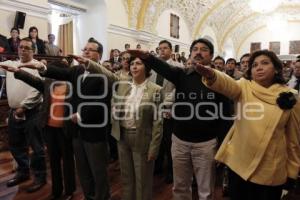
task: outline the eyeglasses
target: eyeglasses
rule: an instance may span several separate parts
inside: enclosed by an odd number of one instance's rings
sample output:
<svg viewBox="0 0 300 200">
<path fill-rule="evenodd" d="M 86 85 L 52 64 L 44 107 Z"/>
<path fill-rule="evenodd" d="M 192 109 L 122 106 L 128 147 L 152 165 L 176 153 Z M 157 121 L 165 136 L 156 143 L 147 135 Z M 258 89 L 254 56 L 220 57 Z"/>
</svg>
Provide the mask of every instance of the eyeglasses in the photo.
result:
<svg viewBox="0 0 300 200">
<path fill-rule="evenodd" d="M 129 61 L 130 59 L 130 57 L 122 57 L 122 60 L 126 61 L 125 60 Z"/>
<path fill-rule="evenodd" d="M 98 50 L 93 49 L 89 49 L 85 48 L 80 51 L 85 52 L 86 51 L 91 52 L 98 52 Z"/>
<path fill-rule="evenodd" d="M 27 46 L 20 45 L 18 48 L 21 49 L 23 49 L 27 51 L 33 50 L 31 47 Z"/>
</svg>

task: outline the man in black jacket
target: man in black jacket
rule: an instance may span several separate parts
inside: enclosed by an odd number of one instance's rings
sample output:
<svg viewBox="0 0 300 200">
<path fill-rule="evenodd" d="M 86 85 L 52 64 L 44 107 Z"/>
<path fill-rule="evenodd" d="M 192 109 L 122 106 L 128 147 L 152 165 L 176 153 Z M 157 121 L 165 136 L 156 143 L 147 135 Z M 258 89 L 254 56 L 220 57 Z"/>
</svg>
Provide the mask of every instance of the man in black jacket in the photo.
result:
<svg viewBox="0 0 300 200">
<path fill-rule="evenodd" d="M 110 198 L 107 171 L 108 156 L 106 136 L 107 134 L 107 125 L 109 122 L 108 110 L 110 107 L 111 92 L 103 76 L 92 74 L 86 71 L 84 66 L 79 65 L 64 69 L 49 64 L 47 67 L 40 65 L 31 67 L 39 70 L 39 71 L 43 76 L 59 80 L 69 81 L 72 85 L 72 89 L 69 91 L 73 93 L 70 99 L 71 113 L 69 124 L 67 126 L 73 133 L 73 145 L 76 163 L 76 167 L 78 172 L 80 182 L 84 193 L 85 199 L 100 200 L 106 200 Z M 99 62 L 101 58 L 103 50 L 102 44 L 91 37 L 83 50 L 83 57 Z"/>
<path fill-rule="evenodd" d="M 155 71 L 174 84 L 176 88 L 175 99 L 172 110 L 172 116 L 174 120 L 174 131 L 172 137 L 172 149 L 171 149 L 173 164 L 173 175 L 174 179 L 173 192 L 173 200 L 192 200 L 191 186 L 193 173 L 195 174 L 198 187 L 198 195 L 200 200 L 212 200 L 215 178 L 215 167 L 214 157 L 217 146 L 217 136 L 227 131 L 228 127 L 227 121 L 222 119 L 222 116 L 230 116 L 230 107 L 229 100 L 220 94 L 214 92 L 201 83 L 201 76 L 192 68 L 181 68 L 172 66 L 161 60 L 145 52 L 136 50 L 130 50 L 129 53 L 142 59 L 146 65 L 150 67 Z M 214 48 L 211 42 L 203 38 L 200 38 L 192 43 L 190 49 L 191 59 L 195 62 L 199 62 L 204 65 L 209 66 L 213 57 Z"/>
<path fill-rule="evenodd" d="M 6 37 L 0 34 L 0 53 L 10 53 L 11 51 L 10 47 L 8 43 L 8 41 Z"/>
</svg>

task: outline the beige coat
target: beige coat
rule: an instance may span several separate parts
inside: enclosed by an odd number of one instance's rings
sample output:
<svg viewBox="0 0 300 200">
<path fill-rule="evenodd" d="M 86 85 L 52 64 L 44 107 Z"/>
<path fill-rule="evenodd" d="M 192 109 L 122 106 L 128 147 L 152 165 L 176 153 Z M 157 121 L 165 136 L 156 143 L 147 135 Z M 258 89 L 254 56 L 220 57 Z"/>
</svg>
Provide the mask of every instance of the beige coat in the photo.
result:
<svg viewBox="0 0 300 200">
<path fill-rule="evenodd" d="M 138 111 L 138 117 L 136 121 L 137 134 L 138 134 L 136 142 L 137 149 L 141 152 L 145 152 L 146 151 L 151 155 L 157 156 L 162 137 L 162 120 L 159 114 L 159 105 L 162 99 L 161 92 L 161 87 L 155 84 L 150 81 L 148 81 L 144 90 L 144 94 L 141 101 L 140 107 Z M 124 106 L 125 98 L 117 98 L 120 97 L 125 97 L 130 94 L 131 87 L 127 79 L 122 84 L 122 77 L 116 75 L 108 70 L 104 67 L 90 60 L 87 70 L 93 73 L 98 73 L 103 74 L 107 77 L 109 81 L 115 83 L 118 81 L 120 81 L 115 94 L 112 101 L 112 112 L 122 109 L 122 103 Z M 114 115 L 112 115 L 112 134 L 114 138 L 118 141 L 120 140 L 120 121 L 115 119 Z M 116 113 L 117 116 L 120 113 Z"/>
<path fill-rule="evenodd" d="M 279 108 L 276 102 L 277 97 L 281 92 L 294 91 L 283 85 L 274 84 L 268 88 L 262 87 L 254 81 L 250 81 L 243 78 L 237 81 L 222 73 L 215 70 L 217 77 L 216 81 L 208 87 L 223 94 L 228 97 L 233 99 L 237 104 L 236 112 L 241 113 L 239 120 L 235 120 L 233 125 L 216 155 L 216 160 L 224 163 L 245 180 L 262 185 L 280 185 L 286 182 L 287 177 L 293 178 L 297 178 L 300 165 L 300 160 L 299 156 L 300 152 L 299 142 L 300 124 L 300 105 L 299 101 L 291 110 L 283 110 Z M 249 117 L 257 117 L 252 121 Z"/>
</svg>

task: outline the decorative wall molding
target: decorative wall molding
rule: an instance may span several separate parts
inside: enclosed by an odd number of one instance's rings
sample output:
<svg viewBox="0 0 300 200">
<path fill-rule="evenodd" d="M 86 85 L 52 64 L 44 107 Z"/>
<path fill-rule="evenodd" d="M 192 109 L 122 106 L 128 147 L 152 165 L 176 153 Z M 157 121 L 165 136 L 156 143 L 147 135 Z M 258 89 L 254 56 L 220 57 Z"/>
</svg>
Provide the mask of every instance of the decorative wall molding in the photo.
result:
<svg viewBox="0 0 300 200">
<path fill-rule="evenodd" d="M 73 1 L 72 5 L 71 3 L 64 3 L 60 1 L 56 0 L 48 0 L 48 2 L 52 10 L 61 11 L 59 12 L 67 13 L 73 15 L 79 15 L 87 12 L 88 8 L 85 6 L 77 3 L 76 5 Z"/>
<path fill-rule="evenodd" d="M 48 14 L 52 13 L 49 7 L 50 6 L 45 7 L 32 4 L 24 2 L 20 0 L 0 0 L 0 8 L 1 10 L 10 11 L 14 11 L 12 12 L 19 11 L 24 12 L 28 14 L 29 15 L 46 19 L 48 18 Z"/>
<path fill-rule="evenodd" d="M 112 34 L 119 35 L 127 37 L 132 38 L 138 41 L 138 42 L 156 45 L 158 45 L 159 41 L 163 40 L 167 40 L 171 42 L 174 45 L 180 45 L 181 48 L 189 49 L 190 45 L 190 44 L 183 43 L 178 41 L 156 35 L 152 33 L 144 31 L 140 31 L 128 28 L 122 27 L 115 25 L 110 24 L 108 27 L 107 32 Z"/>
</svg>

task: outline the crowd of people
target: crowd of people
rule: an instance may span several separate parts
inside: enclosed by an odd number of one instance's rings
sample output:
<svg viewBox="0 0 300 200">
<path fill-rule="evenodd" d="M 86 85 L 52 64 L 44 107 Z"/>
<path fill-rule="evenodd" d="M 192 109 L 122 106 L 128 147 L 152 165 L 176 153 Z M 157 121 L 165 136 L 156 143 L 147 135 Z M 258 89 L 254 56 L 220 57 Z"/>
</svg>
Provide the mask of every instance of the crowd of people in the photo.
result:
<svg viewBox="0 0 300 200">
<path fill-rule="evenodd" d="M 111 198 L 107 166 L 118 159 L 121 174 L 122 190 L 122 200 L 152 200 L 153 175 L 164 174 L 166 184 L 173 184 L 173 200 L 191 200 L 193 179 L 197 187 L 197 192 L 200 200 L 213 200 L 217 172 L 216 165 L 228 174 L 229 182 L 225 184 L 228 194 L 232 200 L 280 200 L 284 185 L 297 179 L 300 167 L 300 105 L 298 98 L 300 83 L 300 59 L 293 63 L 292 71 L 287 69 L 273 52 L 268 50 L 261 50 L 243 55 L 238 63 L 233 57 L 226 60 L 220 56 L 214 57 L 214 46 L 209 40 L 202 38 L 192 41 L 187 59 L 184 54 L 173 54 L 173 44 L 167 40 L 160 41 L 156 51 L 146 52 L 139 43 L 133 51 L 127 43 L 123 52 L 118 49 L 113 49 L 109 60 L 102 61 L 103 45 L 91 37 L 82 50 L 82 55 L 71 55 L 79 64 L 71 66 L 63 61 L 54 62 L 38 61 L 33 58 L 34 54 L 60 54 L 61 50 L 53 44 L 54 36 L 49 33 L 47 45 L 39 39 L 37 27 L 30 27 L 28 38 L 18 39 L 19 30 L 13 27 L 9 44 L 6 48 L 18 53 L 19 60 L 0 62 L 0 67 L 6 75 L 6 90 L 10 110 L 8 122 L 8 131 L 10 150 L 18 165 L 16 175 L 6 183 L 9 188 L 30 179 L 30 168 L 34 176 L 33 184 L 27 188 L 28 192 L 34 192 L 46 185 L 45 142 L 50 163 L 52 183 L 51 199 L 71 199 L 76 188 L 75 179 L 76 170 L 85 199 L 106 200 Z M 27 152 L 30 146 L 33 151 L 32 156 Z"/>
<path fill-rule="evenodd" d="M 55 39 L 55 35 L 53 34 L 48 34 L 48 40 L 46 41 L 40 39 L 38 35 L 38 31 L 37 27 L 33 26 L 29 28 L 28 34 L 28 38 L 30 38 L 34 44 L 35 46 L 35 54 L 54 56 L 61 56 L 62 54 L 62 49 L 56 45 L 54 43 Z M 20 44 L 21 39 L 20 38 L 20 31 L 18 28 L 14 27 L 10 29 L 10 36 L 7 40 L 7 37 L 3 35 L 0 34 L 0 53 L 18 53 L 18 47 Z"/>
</svg>

